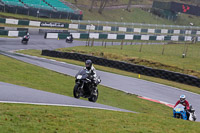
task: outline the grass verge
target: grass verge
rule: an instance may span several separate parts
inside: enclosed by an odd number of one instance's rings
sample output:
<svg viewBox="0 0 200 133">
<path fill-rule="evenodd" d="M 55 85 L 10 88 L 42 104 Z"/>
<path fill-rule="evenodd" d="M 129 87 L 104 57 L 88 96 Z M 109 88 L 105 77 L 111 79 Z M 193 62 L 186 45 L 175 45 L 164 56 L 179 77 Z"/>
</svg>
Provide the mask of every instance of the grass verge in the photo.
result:
<svg viewBox="0 0 200 133">
<path fill-rule="evenodd" d="M 186 132 L 195 133 L 200 132 L 200 123 L 187 121 L 179 120 L 164 116 L 160 115 L 151 115 L 142 113 L 138 114 L 111 111 L 92 109 L 65 107 L 43 106 L 30 105 L 12 104 L 0 104 L 0 128 L 1 132 L 17 132 L 23 133 L 30 132 L 28 133 L 43 132 L 47 133 L 52 132 L 56 133 L 77 132 L 89 132 L 102 133 L 100 132 L 117 133 L 125 132 L 144 133 L 150 132 L 159 133 L 181 133 Z"/>
<path fill-rule="evenodd" d="M 66 107 L 42 106 L 14 104 L 0 104 L 0 128 L 1 132 L 21 132 L 19 133 L 28 132 L 106 132 L 170 132 L 181 132 L 185 131 L 196 132 L 200 132 L 199 123 L 173 119 L 172 116 L 172 109 L 163 105 L 140 99 L 136 95 L 131 95 L 109 88 L 103 86 L 99 86 L 100 95 L 97 102 L 100 103 L 117 107 L 139 112 L 139 114 L 92 109 L 89 109 Z M 0 69 L 4 71 L 0 71 L 0 81 L 29 87 L 42 90 L 70 96 L 72 96 L 72 90 L 74 83 L 74 78 L 26 63 L 18 61 L 14 59 L 0 55 Z"/>
<path fill-rule="evenodd" d="M 14 84 L 24 86 L 41 90 L 60 94 L 70 96 L 72 97 L 73 88 L 75 84 L 75 82 L 74 84 L 75 78 L 66 75 L 60 74 L 56 72 L 26 63 L 22 62 L 3 56 L 0 55 L 0 70 L 4 70 L 5 71 L 0 71 L 0 81 Z M 110 88 L 99 85 L 98 87 L 99 89 L 100 94 L 99 98 L 97 102 L 100 103 L 117 107 L 131 110 L 133 111 L 142 112 L 146 113 L 149 109 L 148 113 L 154 113 L 157 111 L 153 109 L 151 109 L 152 107 L 151 106 L 147 106 L 149 102 L 145 100 L 142 100 L 138 98 L 134 95 L 129 95 L 120 91 L 114 90 Z M 168 111 L 168 107 L 163 107 L 164 111 L 166 108 Z M 158 105 L 160 104 L 152 103 L 152 105 Z M 145 101 L 146 103 L 147 104 L 138 101 Z M 124 99 L 125 101 L 121 100 Z"/>
<path fill-rule="evenodd" d="M 70 20 L 62 19 L 58 19 L 44 18 L 40 18 L 26 15 L 18 14 L 14 14 L 10 13 L 0 12 L 0 17 L 5 18 L 12 18 L 26 20 L 42 21 L 49 22 L 66 22 L 64 23 L 69 22 L 70 22 Z"/>
<path fill-rule="evenodd" d="M 75 52 L 87 54 L 105 58 L 113 60 L 118 60 L 127 62 L 146 66 L 160 69 L 164 69 L 172 71 L 179 72 L 196 76 L 200 77 L 200 54 L 199 52 L 200 48 L 200 44 L 167 44 L 163 45 L 132 45 L 114 46 L 109 46 L 103 47 L 99 46 L 91 47 L 80 46 L 76 47 L 64 48 L 58 49 L 58 51 L 67 52 Z M 182 53 L 187 50 L 186 54 L 186 58 L 182 58 Z"/>
<path fill-rule="evenodd" d="M 134 8 L 130 9 L 133 11 L 129 12 L 124 9 L 113 9 L 111 10 L 105 9 L 102 14 L 99 14 L 97 9 L 94 9 L 93 12 L 89 12 L 88 9 L 89 8 L 80 7 L 80 8 L 83 12 L 83 19 L 86 20 L 93 20 L 98 21 L 96 20 L 103 21 L 122 22 L 137 23 L 152 24 L 156 24 L 175 25 L 190 25 L 190 23 L 192 23 L 196 26 L 199 26 L 200 24 L 199 17 L 191 15 L 183 14 L 179 14 L 178 18 L 176 21 L 172 21 L 167 19 L 161 18 L 148 12 L 148 10 L 143 10 L 140 8 Z M 0 17 L 7 18 L 13 18 L 27 20 L 41 21 L 50 22 L 55 22 L 68 23 L 72 22 L 70 20 L 62 19 L 43 18 L 39 18 L 25 15 L 17 14 L 15 14 L 0 12 Z"/>
<path fill-rule="evenodd" d="M 0 34 L 0 38 L 19 38 L 17 37 L 11 36 L 1 35 Z"/>
<path fill-rule="evenodd" d="M 200 89 L 197 87 L 187 85 L 175 82 L 170 81 L 157 78 L 147 76 L 143 75 L 141 75 L 141 79 L 150 81 L 163 84 L 186 90 L 200 94 Z M 22 53 L 35 56 L 42 57 L 50 59 L 52 59 L 65 62 L 72 64 L 83 66 L 84 66 L 84 62 L 77 61 L 73 60 L 57 58 L 50 57 L 46 56 L 42 56 L 40 50 L 21 50 L 23 51 L 19 51 L 17 52 Z M 105 72 L 110 72 L 118 74 L 132 77 L 137 78 L 138 78 L 138 74 L 128 72 L 117 69 L 106 67 L 101 66 L 99 65 L 95 65 L 95 68 L 98 70 L 107 71 Z"/>
</svg>

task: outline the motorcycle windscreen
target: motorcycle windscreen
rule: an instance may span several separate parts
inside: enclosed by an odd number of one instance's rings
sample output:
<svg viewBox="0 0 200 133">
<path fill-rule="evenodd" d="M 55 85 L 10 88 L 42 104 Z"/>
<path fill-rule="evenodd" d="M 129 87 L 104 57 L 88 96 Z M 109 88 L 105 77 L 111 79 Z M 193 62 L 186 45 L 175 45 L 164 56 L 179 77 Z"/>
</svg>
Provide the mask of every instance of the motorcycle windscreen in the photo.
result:
<svg viewBox="0 0 200 133">
<path fill-rule="evenodd" d="M 183 104 L 178 104 L 174 109 L 175 112 L 178 113 L 186 111 L 185 110 L 185 106 L 181 105 Z"/>
<path fill-rule="evenodd" d="M 86 79 L 88 77 L 89 71 L 84 69 L 83 69 L 76 74 L 76 79 L 78 75 L 81 75 L 82 76 L 81 79 Z"/>
</svg>

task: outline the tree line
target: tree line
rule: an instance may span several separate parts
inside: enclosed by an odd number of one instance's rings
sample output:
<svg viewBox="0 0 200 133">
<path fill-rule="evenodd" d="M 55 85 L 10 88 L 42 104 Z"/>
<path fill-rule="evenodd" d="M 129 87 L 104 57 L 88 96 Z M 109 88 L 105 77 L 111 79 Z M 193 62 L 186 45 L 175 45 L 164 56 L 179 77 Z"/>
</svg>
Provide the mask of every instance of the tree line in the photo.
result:
<svg viewBox="0 0 200 133">
<path fill-rule="evenodd" d="M 94 5 L 98 5 L 99 9 L 98 8 L 98 13 L 102 14 L 103 11 L 106 6 L 109 2 L 112 3 L 116 3 L 120 1 L 118 0 L 89 0 L 91 1 L 89 9 L 90 12 L 93 12 L 93 9 Z M 127 5 L 126 10 L 130 12 L 132 10 L 130 10 L 132 3 L 133 0 L 128 0 L 128 1 Z M 78 2 L 78 0 L 74 0 L 75 4 L 79 3 Z M 138 0 L 134 0 L 136 1 Z"/>
</svg>

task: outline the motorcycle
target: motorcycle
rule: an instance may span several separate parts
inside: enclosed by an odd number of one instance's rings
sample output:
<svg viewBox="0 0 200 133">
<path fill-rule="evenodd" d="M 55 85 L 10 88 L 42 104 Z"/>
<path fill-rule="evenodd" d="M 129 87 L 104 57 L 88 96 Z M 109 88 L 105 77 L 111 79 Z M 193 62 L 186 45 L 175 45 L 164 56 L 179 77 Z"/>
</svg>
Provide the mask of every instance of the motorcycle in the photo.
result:
<svg viewBox="0 0 200 133">
<path fill-rule="evenodd" d="M 196 121 L 196 118 L 195 111 L 192 107 L 192 105 L 191 105 L 189 110 L 187 110 L 184 108 L 186 107 L 181 104 L 178 104 L 173 110 L 173 117 L 176 118 L 185 120 Z"/>
<path fill-rule="evenodd" d="M 73 90 L 73 94 L 76 99 L 77 97 L 77 99 L 81 97 L 85 98 L 89 98 L 87 99 L 92 102 L 96 102 L 98 98 L 99 93 L 98 90 L 97 85 L 101 82 L 100 77 L 99 77 L 94 80 L 93 81 L 93 77 L 88 70 L 84 69 L 80 71 L 76 74 L 75 79 L 76 77 L 75 81 L 75 85 Z"/>
<path fill-rule="evenodd" d="M 66 38 L 66 42 L 71 43 L 73 42 L 73 37 L 71 36 L 67 36 Z"/>
<path fill-rule="evenodd" d="M 27 35 L 26 35 L 22 38 L 21 43 L 23 44 L 27 44 L 29 40 L 30 37 Z"/>
</svg>

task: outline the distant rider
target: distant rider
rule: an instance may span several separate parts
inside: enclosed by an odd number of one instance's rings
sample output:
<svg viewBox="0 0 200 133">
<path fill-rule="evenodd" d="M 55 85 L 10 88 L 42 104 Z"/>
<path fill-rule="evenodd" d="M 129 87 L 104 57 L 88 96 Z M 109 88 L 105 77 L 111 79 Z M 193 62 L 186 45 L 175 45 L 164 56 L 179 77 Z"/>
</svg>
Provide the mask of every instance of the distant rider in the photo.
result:
<svg viewBox="0 0 200 133">
<path fill-rule="evenodd" d="M 74 35 L 70 34 L 70 41 L 73 41 L 73 36 Z"/>
<path fill-rule="evenodd" d="M 25 39 L 27 37 L 28 40 L 30 37 L 30 35 L 28 31 L 24 37 Z"/>
</svg>

